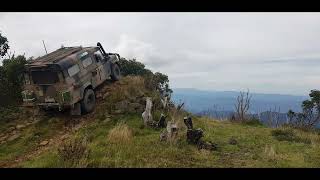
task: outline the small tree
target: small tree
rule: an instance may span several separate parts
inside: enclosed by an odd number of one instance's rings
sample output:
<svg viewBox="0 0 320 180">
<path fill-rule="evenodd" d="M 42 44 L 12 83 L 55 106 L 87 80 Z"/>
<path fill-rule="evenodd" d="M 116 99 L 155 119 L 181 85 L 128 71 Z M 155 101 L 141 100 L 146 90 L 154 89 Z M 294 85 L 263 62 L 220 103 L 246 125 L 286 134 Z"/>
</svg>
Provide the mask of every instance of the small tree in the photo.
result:
<svg viewBox="0 0 320 180">
<path fill-rule="evenodd" d="M 300 113 L 296 113 L 291 110 L 288 111 L 287 115 L 288 119 L 288 123 L 293 126 L 301 128 L 308 129 L 312 128 L 317 125 L 320 121 L 320 91 L 318 90 L 311 90 L 310 95 L 309 93 L 310 100 L 307 100 L 303 101 L 301 106 L 302 108 L 302 112 Z"/>
<path fill-rule="evenodd" d="M 250 107 L 251 100 L 252 94 L 251 96 L 248 89 L 247 92 L 240 92 L 240 94 L 237 98 L 237 101 L 235 105 L 236 115 L 235 119 L 239 121 L 244 121 L 246 120 L 246 116 L 248 111 Z"/>
</svg>

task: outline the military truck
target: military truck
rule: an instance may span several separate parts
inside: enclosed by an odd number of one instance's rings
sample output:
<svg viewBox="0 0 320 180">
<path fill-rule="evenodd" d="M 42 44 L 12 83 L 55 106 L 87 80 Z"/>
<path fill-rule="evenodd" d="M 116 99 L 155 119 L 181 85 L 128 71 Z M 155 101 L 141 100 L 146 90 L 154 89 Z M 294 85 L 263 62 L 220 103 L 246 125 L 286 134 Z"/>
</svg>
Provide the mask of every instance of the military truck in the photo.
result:
<svg viewBox="0 0 320 180">
<path fill-rule="evenodd" d="M 24 78 L 25 82 L 23 92 L 22 90 L 23 104 L 25 106 L 37 106 L 41 109 L 45 110 L 52 109 L 57 109 L 61 111 L 66 109 L 70 109 L 71 115 L 80 115 L 84 113 L 88 113 L 94 111 L 96 99 L 95 94 L 95 89 L 107 80 L 117 81 L 121 78 L 120 66 L 119 62 L 120 58 L 119 54 L 113 53 L 106 53 L 101 44 L 98 41 L 97 46 L 89 47 L 62 47 L 55 51 L 34 60 L 25 65 Z"/>
</svg>

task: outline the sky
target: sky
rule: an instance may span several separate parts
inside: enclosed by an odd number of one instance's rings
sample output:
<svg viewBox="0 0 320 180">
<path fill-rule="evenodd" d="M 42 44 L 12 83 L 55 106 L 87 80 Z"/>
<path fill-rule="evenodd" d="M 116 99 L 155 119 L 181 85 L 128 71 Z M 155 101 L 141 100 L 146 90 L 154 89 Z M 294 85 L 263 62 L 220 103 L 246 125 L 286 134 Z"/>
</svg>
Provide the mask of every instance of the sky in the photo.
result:
<svg viewBox="0 0 320 180">
<path fill-rule="evenodd" d="M 48 51 L 51 52 L 63 46 L 95 46 L 97 42 L 101 42 L 107 52 L 115 52 L 128 59 L 134 58 L 144 63 L 148 69 L 168 74 L 171 88 L 195 88 L 205 90 L 228 91 L 242 91 L 248 89 L 252 92 L 279 94 L 307 95 L 311 89 L 320 89 L 320 13 L 216 13 L 161 13 L 0 13 L 0 32 L 8 38 L 11 51 L 17 54 L 24 54 L 28 57 L 36 57 L 44 55 L 45 51 L 42 42 L 44 40 Z"/>
</svg>

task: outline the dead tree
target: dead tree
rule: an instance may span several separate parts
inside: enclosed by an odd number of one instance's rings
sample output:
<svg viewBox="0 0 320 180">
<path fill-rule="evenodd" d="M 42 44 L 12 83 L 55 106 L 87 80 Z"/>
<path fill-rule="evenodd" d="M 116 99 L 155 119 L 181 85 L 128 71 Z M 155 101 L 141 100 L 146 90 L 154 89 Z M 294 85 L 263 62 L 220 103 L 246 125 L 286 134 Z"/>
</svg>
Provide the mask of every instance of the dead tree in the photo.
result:
<svg viewBox="0 0 320 180">
<path fill-rule="evenodd" d="M 142 114 L 142 118 L 145 126 L 147 126 L 149 122 L 152 122 L 153 120 L 151 112 L 152 106 L 152 102 L 150 97 L 147 97 L 146 100 L 146 106 L 145 110 Z"/>
<path fill-rule="evenodd" d="M 236 119 L 239 121 L 245 121 L 246 119 L 246 115 L 250 107 L 251 99 L 252 95 L 249 94 L 249 90 L 246 92 L 240 92 L 240 94 L 237 98 L 237 101 L 235 105 L 236 115 Z"/>
<path fill-rule="evenodd" d="M 271 107 L 269 111 L 267 111 L 268 119 L 268 123 L 269 127 L 277 127 L 275 128 L 279 127 L 280 115 L 280 107 L 275 106 L 273 110 L 272 111 Z"/>
<path fill-rule="evenodd" d="M 200 139 L 204 136 L 204 133 L 202 129 L 200 128 L 194 129 L 191 117 L 184 117 L 184 123 L 187 127 L 187 142 L 191 144 L 194 144 L 198 146 L 198 150 L 199 149 L 216 150 L 218 145 L 210 141 L 204 141 Z"/>
</svg>

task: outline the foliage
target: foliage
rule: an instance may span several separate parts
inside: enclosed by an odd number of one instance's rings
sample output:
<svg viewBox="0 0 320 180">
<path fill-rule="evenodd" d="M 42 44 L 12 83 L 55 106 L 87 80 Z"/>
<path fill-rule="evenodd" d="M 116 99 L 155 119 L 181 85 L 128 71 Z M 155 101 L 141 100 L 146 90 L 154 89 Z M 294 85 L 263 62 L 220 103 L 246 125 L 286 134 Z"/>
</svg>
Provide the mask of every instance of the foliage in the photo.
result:
<svg viewBox="0 0 320 180">
<path fill-rule="evenodd" d="M 0 103 L 0 107 L 6 107 L 10 105 L 15 105 L 21 102 L 21 93 L 23 86 L 23 72 L 24 66 L 27 62 L 26 56 L 20 55 L 19 54 L 16 58 L 14 55 L 9 59 L 5 59 L 3 60 L 3 64 L 0 68 L 0 99 L 1 99 Z"/>
<path fill-rule="evenodd" d="M 152 74 L 152 72 L 148 69 L 146 69 L 144 64 L 140 62 L 136 61 L 136 59 L 128 60 L 124 59 L 126 58 L 121 58 L 119 62 L 120 63 L 122 75 L 126 76 L 128 75 L 143 76 L 148 74 Z"/>
<path fill-rule="evenodd" d="M 1 31 L 0 34 L 0 56 L 1 58 L 5 56 L 6 55 L 8 50 L 10 47 L 9 47 L 7 38 L 1 34 Z"/>
<path fill-rule="evenodd" d="M 287 115 L 289 122 L 291 126 L 300 128 L 305 129 L 310 129 L 315 127 L 320 121 L 320 91 L 318 90 L 311 90 L 310 95 L 309 93 L 310 100 L 307 100 L 303 101 L 301 107 L 302 107 L 302 111 L 301 113 L 297 113 L 291 110 L 288 111 Z"/>
<path fill-rule="evenodd" d="M 140 76 L 144 77 L 145 81 L 145 86 L 150 90 L 157 90 L 164 96 L 169 95 L 173 92 L 172 91 L 169 87 L 169 81 L 168 76 L 159 72 L 153 73 L 151 70 L 147 69 L 143 63 L 136 61 L 136 59 L 130 59 L 128 60 L 124 58 L 120 58 L 120 63 L 122 75 L 126 76 L 131 75 L 136 76 Z"/>
</svg>

